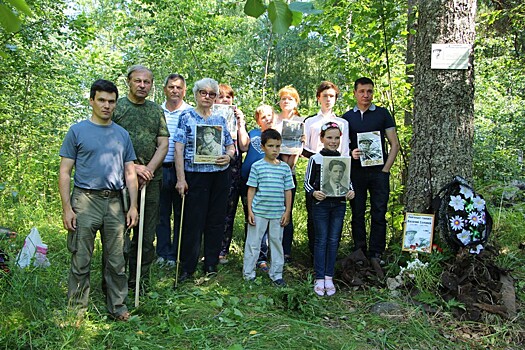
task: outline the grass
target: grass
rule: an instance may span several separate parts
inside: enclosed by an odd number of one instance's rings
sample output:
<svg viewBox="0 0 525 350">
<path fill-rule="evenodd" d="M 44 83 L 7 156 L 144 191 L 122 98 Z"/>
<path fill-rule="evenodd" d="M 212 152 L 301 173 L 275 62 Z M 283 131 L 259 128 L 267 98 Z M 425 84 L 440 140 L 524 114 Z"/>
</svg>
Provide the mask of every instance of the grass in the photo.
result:
<svg viewBox="0 0 525 350">
<path fill-rule="evenodd" d="M 303 191 L 299 189 L 294 210 L 296 229 L 294 252 L 295 264 L 287 267 L 284 274 L 289 287 L 280 289 L 273 287 L 267 275 L 259 274 L 255 282 L 244 282 L 242 278 L 242 217 L 237 218 L 229 264 L 221 265 L 217 278 L 207 279 L 197 273 L 195 283 L 184 283 L 176 292 L 172 288 L 175 271 L 153 266 L 150 291 L 141 298 L 139 308 L 130 307 L 132 314 L 130 322 L 124 324 L 109 320 L 100 286 L 101 281 L 100 264 L 101 255 L 100 242 L 95 250 L 91 275 L 92 289 L 89 310 L 84 321 L 77 326 L 75 315 L 68 311 L 66 298 L 69 258 L 64 231 L 61 227 L 60 210 L 56 203 L 45 210 L 23 202 L 10 203 L 0 202 L 0 207 L 20 234 L 13 246 L 7 248 L 13 257 L 32 225 L 37 226 L 44 240 L 49 246 L 50 269 L 30 268 L 20 270 L 15 267 L 10 275 L 0 278 L 0 349 L 371 349 L 518 349 L 523 347 L 525 323 L 522 311 L 512 321 L 488 314 L 482 323 L 462 322 L 455 319 L 443 304 L 435 314 L 428 314 L 402 297 L 392 297 L 388 290 L 376 288 L 352 289 L 339 282 L 339 292 L 332 298 L 318 298 L 313 292 L 311 271 L 307 249 Z M 505 208 L 493 237 L 503 253 L 498 258 L 501 265 L 512 270 L 515 279 L 519 306 L 524 305 L 525 253 L 517 248 L 517 242 L 525 241 L 525 232 L 521 229 L 525 220 L 521 211 Z M 392 239 L 389 249 L 394 257 L 385 269 L 391 278 L 399 272 L 398 264 L 405 264 L 409 257 L 399 252 L 398 243 Z M 396 302 L 402 307 L 395 314 L 380 316 L 369 312 L 373 304 L 386 301 Z M 351 250 L 348 215 L 339 256 L 343 257 Z M 0 241 L 5 250 L 8 242 Z M 134 298 L 130 295 L 129 306 Z"/>
</svg>

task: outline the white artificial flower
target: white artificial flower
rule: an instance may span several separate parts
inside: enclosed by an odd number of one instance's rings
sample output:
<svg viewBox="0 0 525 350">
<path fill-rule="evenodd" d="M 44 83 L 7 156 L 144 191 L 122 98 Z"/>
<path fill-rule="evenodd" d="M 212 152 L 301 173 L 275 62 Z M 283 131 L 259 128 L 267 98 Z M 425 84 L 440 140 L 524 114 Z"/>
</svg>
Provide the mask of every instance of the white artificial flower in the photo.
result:
<svg viewBox="0 0 525 350">
<path fill-rule="evenodd" d="M 479 244 L 474 248 L 470 249 L 470 253 L 473 254 L 478 254 L 484 249 L 483 245 Z"/>
<path fill-rule="evenodd" d="M 449 205 L 453 207 L 456 211 L 460 210 L 464 210 L 464 201 L 459 194 L 456 196 L 451 196 L 451 201 L 450 199 Z"/>
<path fill-rule="evenodd" d="M 467 230 L 461 230 L 463 231 L 457 234 L 457 238 L 465 245 L 466 245 L 471 242 L 470 232 Z"/>
<path fill-rule="evenodd" d="M 475 196 L 473 199 L 473 204 L 474 208 L 478 210 L 479 211 L 483 211 L 485 208 L 485 200 L 478 196 Z"/>
<path fill-rule="evenodd" d="M 462 229 L 464 224 L 463 221 L 463 220 L 460 216 L 456 216 L 450 219 L 450 225 L 453 230 L 458 231 Z"/>
<path fill-rule="evenodd" d="M 480 222 L 479 215 L 477 212 L 473 212 L 469 214 L 468 217 L 469 222 L 472 226 L 477 227 Z"/>
<path fill-rule="evenodd" d="M 463 194 L 465 198 L 472 198 L 474 195 L 471 189 L 462 185 L 460 185 L 460 193 Z"/>
</svg>

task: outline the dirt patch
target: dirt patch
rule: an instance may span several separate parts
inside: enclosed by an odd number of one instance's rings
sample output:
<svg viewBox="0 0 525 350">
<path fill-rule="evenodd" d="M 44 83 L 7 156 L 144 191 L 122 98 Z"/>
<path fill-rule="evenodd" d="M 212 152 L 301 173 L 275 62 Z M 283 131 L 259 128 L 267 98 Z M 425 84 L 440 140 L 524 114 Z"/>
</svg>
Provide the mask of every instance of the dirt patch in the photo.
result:
<svg viewBox="0 0 525 350">
<path fill-rule="evenodd" d="M 361 250 L 357 250 L 339 262 L 340 266 L 339 270 L 341 273 L 340 277 L 348 286 L 355 287 L 376 286 L 380 287 L 383 286 L 382 278 L 385 276 L 379 263 L 372 264 L 370 260 L 365 255 Z"/>
<path fill-rule="evenodd" d="M 514 280 L 508 271 L 497 266 L 495 259 L 497 255 L 496 250 L 488 247 L 478 255 L 469 253 L 468 248 L 461 250 L 452 258 L 442 261 L 441 287 L 435 291 L 446 303 L 454 299 L 461 304 L 452 308 L 453 315 L 460 320 L 477 321 L 483 322 L 485 313 L 494 314 L 506 319 L 511 319 L 515 317 L 517 312 Z M 385 287 L 385 280 L 377 269 L 382 267 L 374 266 L 359 249 L 340 261 L 340 277 L 348 286 L 356 288 L 368 288 L 374 286 L 380 288 Z M 438 310 L 433 306 L 413 300 L 413 297 L 419 293 L 415 286 L 404 284 L 408 301 L 419 306 L 428 313 L 434 313 Z"/>
<path fill-rule="evenodd" d="M 494 260 L 496 253 L 491 249 L 486 249 L 479 255 L 469 254 L 467 249 L 459 251 L 453 259 L 444 263 L 444 270 L 441 276 L 442 286 L 439 291 L 442 298 L 446 301 L 455 299 L 464 305 L 464 309 L 455 308 L 454 313 L 458 318 L 471 321 L 479 321 L 484 311 L 507 318 L 513 318 L 516 313 L 516 304 L 514 286 L 514 282 L 508 271 L 497 266 Z"/>
</svg>

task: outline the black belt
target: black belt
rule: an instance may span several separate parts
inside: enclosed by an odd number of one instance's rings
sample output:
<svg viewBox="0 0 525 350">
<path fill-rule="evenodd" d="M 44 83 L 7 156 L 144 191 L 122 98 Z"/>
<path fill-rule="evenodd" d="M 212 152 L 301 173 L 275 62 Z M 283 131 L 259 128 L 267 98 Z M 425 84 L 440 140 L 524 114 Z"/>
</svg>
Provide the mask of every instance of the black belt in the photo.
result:
<svg viewBox="0 0 525 350">
<path fill-rule="evenodd" d="M 164 168 L 170 168 L 174 167 L 174 163 L 173 162 L 169 162 L 167 163 L 163 163 L 162 166 Z"/>
<path fill-rule="evenodd" d="M 85 193 L 99 196 L 107 198 L 114 197 L 120 197 L 121 195 L 121 191 L 119 190 L 103 190 L 85 189 L 78 187 L 74 187 L 79 191 Z"/>
</svg>

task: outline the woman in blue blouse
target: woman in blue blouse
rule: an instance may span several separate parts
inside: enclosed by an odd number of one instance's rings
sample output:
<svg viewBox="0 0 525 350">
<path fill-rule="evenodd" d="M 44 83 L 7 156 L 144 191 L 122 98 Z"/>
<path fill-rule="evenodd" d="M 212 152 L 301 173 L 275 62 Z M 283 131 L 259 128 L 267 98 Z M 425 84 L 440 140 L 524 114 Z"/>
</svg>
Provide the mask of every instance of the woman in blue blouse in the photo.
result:
<svg viewBox="0 0 525 350">
<path fill-rule="evenodd" d="M 205 78 L 196 82 L 193 88 L 196 103 L 196 107 L 185 111 L 181 114 L 177 131 L 174 138 L 175 144 L 175 160 L 177 180 L 176 188 L 180 195 L 185 197 L 182 239 L 181 249 L 182 271 L 179 277 L 179 283 L 186 281 L 192 277 L 196 269 L 199 258 L 202 237 L 204 237 L 204 271 L 208 277 L 216 274 L 226 212 L 228 191 L 230 183 L 228 167 L 235 151 L 233 142 L 225 120 L 221 115 L 212 114 L 212 106 L 219 91 L 219 85 L 214 79 Z M 197 129 L 205 126 L 212 126 L 222 132 L 222 153 L 215 158 L 208 156 L 203 160 L 196 157 Z"/>
</svg>

